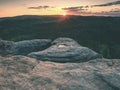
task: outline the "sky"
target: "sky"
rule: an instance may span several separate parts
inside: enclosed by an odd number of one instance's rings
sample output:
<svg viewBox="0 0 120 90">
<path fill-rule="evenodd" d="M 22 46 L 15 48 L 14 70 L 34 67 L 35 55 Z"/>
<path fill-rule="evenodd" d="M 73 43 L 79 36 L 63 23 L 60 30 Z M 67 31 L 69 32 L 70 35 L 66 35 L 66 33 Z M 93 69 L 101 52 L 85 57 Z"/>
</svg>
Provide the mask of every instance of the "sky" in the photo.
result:
<svg viewBox="0 0 120 90">
<path fill-rule="evenodd" d="M 8 17 L 22 15 L 62 15 L 64 14 L 69 15 L 73 15 L 90 16 L 120 16 L 120 0 L 0 0 L 0 17 Z"/>
</svg>

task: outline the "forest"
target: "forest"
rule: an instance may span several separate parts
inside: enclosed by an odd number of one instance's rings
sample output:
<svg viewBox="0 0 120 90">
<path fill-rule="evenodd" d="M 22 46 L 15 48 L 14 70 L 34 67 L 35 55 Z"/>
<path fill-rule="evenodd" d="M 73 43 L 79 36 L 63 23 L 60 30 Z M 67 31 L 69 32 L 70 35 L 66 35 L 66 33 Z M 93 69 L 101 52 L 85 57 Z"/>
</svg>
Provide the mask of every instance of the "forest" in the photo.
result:
<svg viewBox="0 0 120 90">
<path fill-rule="evenodd" d="M 0 39 L 16 41 L 34 39 L 38 38 L 43 39 L 51 39 L 53 40 L 59 37 L 67 37 L 75 39 L 79 44 L 90 48 L 97 52 L 102 54 L 105 58 L 120 58 L 120 35 L 120 17 L 111 17 L 85 16 L 59 16 L 61 15 L 55 16 L 42 16 L 28 15 L 24 15 L 22 16 L 10 17 L 4 18 L 0 18 Z"/>
</svg>

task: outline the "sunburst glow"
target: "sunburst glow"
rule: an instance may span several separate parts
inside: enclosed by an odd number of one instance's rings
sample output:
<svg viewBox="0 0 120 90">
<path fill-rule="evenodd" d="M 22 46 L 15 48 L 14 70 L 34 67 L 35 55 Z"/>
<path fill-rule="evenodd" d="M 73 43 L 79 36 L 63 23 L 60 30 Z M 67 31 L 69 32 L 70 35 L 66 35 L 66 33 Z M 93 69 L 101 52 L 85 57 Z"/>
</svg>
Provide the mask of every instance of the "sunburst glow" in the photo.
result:
<svg viewBox="0 0 120 90">
<path fill-rule="evenodd" d="M 61 15 L 66 16 L 66 14 L 64 13 Z"/>
</svg>

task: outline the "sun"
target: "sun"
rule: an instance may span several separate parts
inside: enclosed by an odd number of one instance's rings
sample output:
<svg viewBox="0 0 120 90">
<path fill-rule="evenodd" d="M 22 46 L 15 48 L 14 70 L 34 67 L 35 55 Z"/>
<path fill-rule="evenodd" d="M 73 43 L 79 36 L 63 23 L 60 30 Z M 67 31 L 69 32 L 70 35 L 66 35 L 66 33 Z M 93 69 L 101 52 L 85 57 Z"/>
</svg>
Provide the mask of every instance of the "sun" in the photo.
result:
<svg viewBox="0 0 120 90">
<path fill-rule="evenodd" d="M 63 13 L 59 16 L 61 16 L 61 20 L 66 20 L 68 17 L 66 13 Z"/>
<path fill-rule="evenodd" d="M 61 15 L 66 16 L 66 14 L 64 13 Z"/>
</svg>

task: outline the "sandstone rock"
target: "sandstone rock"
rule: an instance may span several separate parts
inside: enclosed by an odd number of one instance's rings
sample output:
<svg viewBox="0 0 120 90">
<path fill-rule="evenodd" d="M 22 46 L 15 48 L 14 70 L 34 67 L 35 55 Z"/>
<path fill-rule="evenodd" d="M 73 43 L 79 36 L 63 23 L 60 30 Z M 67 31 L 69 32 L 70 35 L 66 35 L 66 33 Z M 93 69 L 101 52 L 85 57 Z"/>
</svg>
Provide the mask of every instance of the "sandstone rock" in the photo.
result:
<svg viewBox="0 0 120 90">
<path fill-rule="evenodd" d="M 6 50 L 6 49 L 11 47 L 14 43 L 13 41 L 8 41 L 0 39 L 0 50 Z"/>
<path fill-rule="evenodd" d="M 86 47 L 84 47 L 80 45 L 75 41 L 73 39 L 67 38 L 59 38 L 57 39 L 52 42 L 52 46 L 42 51 L 37 52 L 33 52 L 28 55 L 30 57 L 35 58 L 41 60 L 51 61 L 58 62 L 81 62 L 86 61 L 97 58 L 102 58 L 102 55 L 101 55 Z"/>
<path fill-rule="evenodd" d="M 21 56 L 16 56 L 14 57 L 6 57 L 6 58 L 4 57 L 0 58 L 0 90 L 24 90 L 26 89 L 22 87 L 22 83 L 21 80 L 23 80 L 25 78 L 29 77 L 28 73 L 37 65 L 37 61 L 36 60 Z"/>
<path fill-rule="evenodd" d="M 87 62 L 77 63 L 61 63 L 38 61 L 34 59 L 23 56 L 12 56 L 10 57 L 1 57 L 0 60 L 0 90 L 120 90 L 120 73 L 119 75 L 120 69 L 120 60 L 118 59 L 111 59 L 113 60 L 107 59 L 97 59 L 91 60 Z M 111 61 L 115 61 L 115 62 L 114 66 L 110 66 L 107 64 L 113 62 Z"/>
<path fill-rule="evenodd" d="M 98 76 L 105 82 L 109 85 L 116 90 L 120 90 L 120 73 L 118 72 L 112 72 L 108 73 L 104 72 L 103 73 L 99 73 Z"/>
<path fill-rule="evenodd" d="M 1 44 L 2 48 L 7 52 L 12 54 L 25 55 L 26 55 L 32 52 L 39 51 L 40 51 L 50 46 L 51 42 L 51 40 L 47 39 L 35 39 L 31 40 L 26 40 L 17 42 L 5 41 L 3 40 Z"/>
<path fill-rule="evenodd" d="M 15 45 L 14 44 L 14 42 L 13 41 L 9 41 L 3 40 L 0 39 L 0 55 L 6 55 L 10 53 L 7 51 L 7 50 L 11 48 L 11 46 Z"/>
</svg>

